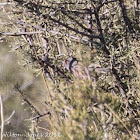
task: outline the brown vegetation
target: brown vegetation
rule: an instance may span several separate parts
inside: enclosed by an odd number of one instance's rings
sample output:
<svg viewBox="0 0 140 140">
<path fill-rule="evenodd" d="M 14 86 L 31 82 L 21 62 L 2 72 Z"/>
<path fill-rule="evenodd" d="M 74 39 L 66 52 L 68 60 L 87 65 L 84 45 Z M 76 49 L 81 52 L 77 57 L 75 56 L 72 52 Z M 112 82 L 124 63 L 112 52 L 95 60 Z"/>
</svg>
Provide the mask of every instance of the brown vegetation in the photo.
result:
<svg viewBox="0 0 140 140">
<path fill-rule="evenodd" d="M 7 75 L 8 80 L 0 80 L 0 89 L 4 88 L 3 82 L 7 82 L 10 85 L 13 93 L 22 100 L 31 111 L 25 112 L 31 117 L 27 124 L 31 129 L 25 128 L 27 134 L 29 132 L 35 136 L 29 139 L 39 139 L 35 134 L 46 134 L 51 133 L 55 134 L 47 139 L 64 139 L 80 140 L 101 139 L 110 140 L 117 139 L 121 140 L 130 139 L 139 139 L 140 133 L 139 111 L 140 107 L 139 98 L 140 93 L 139 86 L 140 79 L 139 74 L 140 69 L 139 38 L 140 33 L 139 22 L 139 4 L 137 0 L 126 1 L 122 0 L 55 0 L 54 1 L 48 0 L 37 1 L 27 0 L 11 0 L 10 2 L 1 4 L 0 25 L 0 40 L 7 42 L 11 52 L 17 55 L 20 65 L 31 70 L 32 76 L 31 81 L 25 83 L 26 74 L 20 75 L 20 78 L 13 83 L 10 79 L 10 74 Z M 1 133 L 6 130 L 1 129 Z M 1 97 L 8 96 L 6 94 Z M 12 98 L 15 95 L 11 94 Z M 3 48 L 2 44 L 0 47 Z M 8 126 L 6 129 L 9 130 Z M 46 139 L 42 137 L 41 139 Z"/>
</svg>

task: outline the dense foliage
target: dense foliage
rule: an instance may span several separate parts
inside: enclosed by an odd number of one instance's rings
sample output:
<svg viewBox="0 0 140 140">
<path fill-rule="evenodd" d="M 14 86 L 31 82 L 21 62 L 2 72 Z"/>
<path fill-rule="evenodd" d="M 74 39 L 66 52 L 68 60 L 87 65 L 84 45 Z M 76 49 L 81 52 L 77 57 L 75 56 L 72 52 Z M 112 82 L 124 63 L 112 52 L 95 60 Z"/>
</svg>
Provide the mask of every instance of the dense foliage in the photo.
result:
<svg viewBox="0 0 140 140">
<path fill-rule="evenodd" d="M 37 94 L 34 94 L 34 87 L 30 86 L 29 90 L 22 90 L 22 83 L 18 82 L 14 85 L 14 89 L 20 96 L 23 100 L 32 110 L 32 121 L 35 125 L 31 131 L 32 135 L 41 132 L 59 132 L 60 135 L 54 139 L 74 139 L 74 140 L 83 139 L 121 139 L 138 139 L 140 135 L 139 129 L 139 110 L 140 80 L 139 73 L 140 69 L 139 38 L 140 33 L 139 22 L 139 4 L 137 0 L 130 0 L 128 1 L 122 0 L 54 0 L 54 1 L 48 0 L 13 0 L 2 7 L 3 15 L 0 20 L 5 23 L 0 29 L 0 39 L 8 42 L 12 52 L 23 58 L 18 62 L 25 67 L 35 70 L 34 75 L 42 77 L 44 83 L 40 82 L 42 90 Z M 53 136 L 48 139 L 53 139 Z"/>
</svg>

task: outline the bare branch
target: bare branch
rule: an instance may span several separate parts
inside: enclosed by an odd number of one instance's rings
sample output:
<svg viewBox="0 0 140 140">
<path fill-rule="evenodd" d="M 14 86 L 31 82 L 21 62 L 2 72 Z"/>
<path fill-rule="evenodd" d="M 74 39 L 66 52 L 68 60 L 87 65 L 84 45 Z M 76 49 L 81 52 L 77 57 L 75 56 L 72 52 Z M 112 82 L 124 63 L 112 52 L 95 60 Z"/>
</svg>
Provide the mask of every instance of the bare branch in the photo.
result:
<svg viewBox="0 0 140 140">
<path fill-rule="evenodd" d="M 13 111 L 11 115 L 3 122 L 6 123 L 12 118 L 15 113 L 15 111 Z"/>
<path fill-rule="evenodd" d="M 3 136 L 4 128 L 4 116 L 3 107 L 3 103 L 1 95 L 0 94 L 0 99 L 1 111 L 1 140 L 3 140 Z"/>
<path fill-rule="evenodd" d="M 24 32 L 14 33 L 6 32 L 8 33 L 4 32 L 0 32 L 0 35 L 9 36 L 15 36 L 28 35 L 36 34 L 43 33 L 42 31 L 38 31 L 34 32 Z"/>
<path fill-rule="evenodd" d="M 14 5 L 15 3 L 8 2 L 6 3 L 0 3 L 0 6 L 10 5 Z"/>
</svg>

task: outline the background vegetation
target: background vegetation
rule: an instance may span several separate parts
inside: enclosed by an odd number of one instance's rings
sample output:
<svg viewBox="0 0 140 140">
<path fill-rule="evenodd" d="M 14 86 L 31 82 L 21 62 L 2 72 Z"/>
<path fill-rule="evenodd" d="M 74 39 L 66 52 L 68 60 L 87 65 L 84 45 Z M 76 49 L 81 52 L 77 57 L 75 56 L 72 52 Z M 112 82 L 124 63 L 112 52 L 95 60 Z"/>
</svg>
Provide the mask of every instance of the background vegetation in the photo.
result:
<svg viewBox="0 0 140 140">
<path fill-rule="evenodd" d="M 12 0 L 7 2 L 3 0 L 0 4 L 0 48 L 1 52 L 0 61 L 0 92 L 4 106 L 4 116 L 1 110 L 1 136 L 7 132 L 11 132 L 21 134 L 31 134 L 27 139 L 57 139 L 88 140 L 93 139 L 98 140 L 103 139 L 108 140 L 139 139 L 140 129 L 139 115 L 140 103 L 140 88 L 140 79 L 139 74 L 140 70 L 139 37 L 140 33 L 139 22 L 139 4 L 138 0 L 131 0 L 127 1 L 123 0 L 56 0 Z M 8 118 L 12 112 L 15 113 L 10 119 L 3 124 L 3 117 Z M 12 137 L 3 137 L 3 139 L 12 139 Z M 25 137 L 16 137 L 16 139 L 25 139 Z M 37 136 L 37 134 L 43 134 L 43 136 Z M 7 50 L 6 46 L 10 47 Z"/>
</svg>

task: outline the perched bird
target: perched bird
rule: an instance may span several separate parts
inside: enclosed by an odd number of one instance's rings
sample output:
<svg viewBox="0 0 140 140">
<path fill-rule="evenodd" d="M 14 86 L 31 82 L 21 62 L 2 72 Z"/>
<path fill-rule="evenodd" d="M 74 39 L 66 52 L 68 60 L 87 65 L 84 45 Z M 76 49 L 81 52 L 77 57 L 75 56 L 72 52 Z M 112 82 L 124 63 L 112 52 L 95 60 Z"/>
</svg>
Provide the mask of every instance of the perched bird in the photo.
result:
<svg viewBox="0 0 140 140">
<path fill-rule="evenodd" d="M 84 66 L 74 57 L 71 56 L 69 57 L 65 60 L 64 59 L 62 66 L 65 68 L 63 69 L 67 69 L 71 74 L 73 74 L 74 77 L 79 78 L 86 79 L 86 78 L 90 80 L 93 79 L 94 79 L 93 76 L 93 72 L 102 79 L 103 78 L 107 75 L 110 70 L 110 67 L 103 68 L 99 63 L 92 63 L 87 67 Z"/>
<path fill-rule="evenodd" d="M 88 75 L 84 67 L 81 66 L 83 65 L 80 65 L 79 61 L 74 57 L 71 56 L 69 57 L 65 60 L 63 61 L 62 66 L 63 66 L 65 70 L 66 69 L 72 74 L 73 74 L 74 77 L 78 78 L 82 78 L 83 79 L 87 78 Z"/>
</svg>

